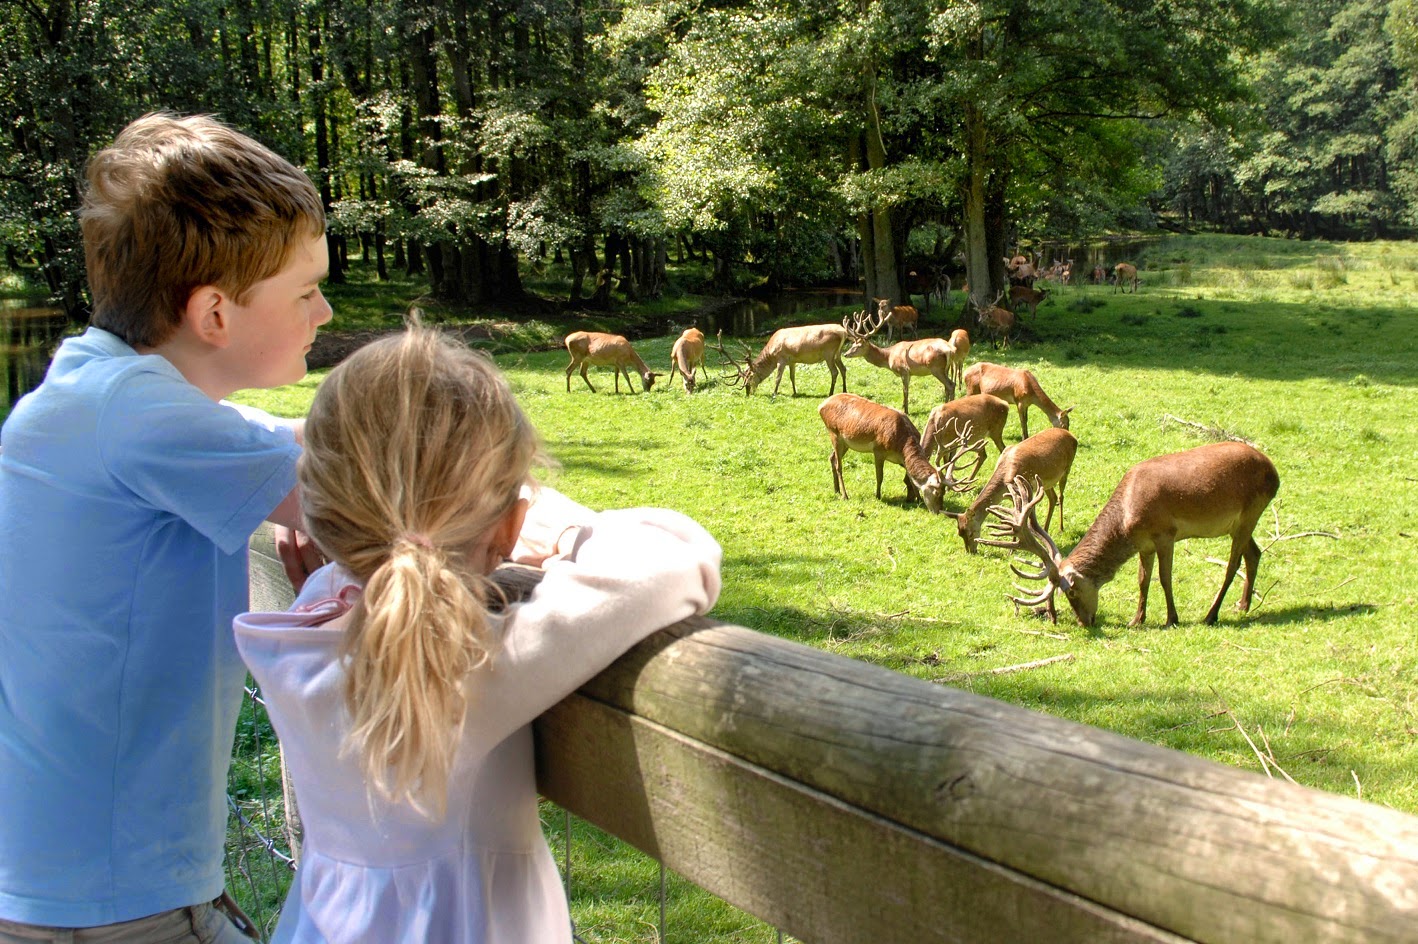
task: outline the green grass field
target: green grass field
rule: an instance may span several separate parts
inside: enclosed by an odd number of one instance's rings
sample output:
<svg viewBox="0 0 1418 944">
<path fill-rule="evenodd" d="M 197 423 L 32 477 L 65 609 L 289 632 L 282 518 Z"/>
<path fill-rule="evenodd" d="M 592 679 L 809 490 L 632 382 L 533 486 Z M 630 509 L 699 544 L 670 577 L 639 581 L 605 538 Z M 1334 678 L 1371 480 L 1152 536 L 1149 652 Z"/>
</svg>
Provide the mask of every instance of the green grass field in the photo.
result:
<svg viewBox="0 0 1418 944">
<path fill-rule="evenodd" d="M 1192 424 L 1224 430 L 1255 442 L 1279 468 L 1281 490 L 1256 531 L 1263 553 L 1252 612 L 1237 614 L 1238 580 L 1215 627 L 1199 624 L 1220 582 L 1226 539 L 1179 544 L 1173 574 L 1181 625 L 1164 630 L 1161 593 L 1153 589 L 1147 626 L 1128 628 L 1136 601 L 1136 564 L 1128 563 L 1102 592 L 1098 626 L 1079 628 L 1063 600 L 1058 626 L 1014 612 L 1006 555 L 992 548 L 967 556 L 950 518 L 905 501 L 900 469 L 890 466 L 879 502 L 870 457 L 853 453 L 844 459 L 850 501 L 834 497 L 819 404 L 829 390 L 824 366 L 799 370 L 797 395 L 770 396 L 771 382 L 751 397 L 717 379 L 690 397 L 677 385 L 616 397 L 609 371 L 593 371 L 594 395 L 577 377 L 566 392 L 562 350 L 499 356 L 500 364 L 561 468 L 551 477 L 558 488 L 594 507 L 654 504 L 682 510 L 704 523 L 724 546 L 724 592 L 713 616 L 731 622 L 1225 763 L 1418 814 L 1418 663 L 1411 578 L 1418 563 L 1418 323 L 1412 299 L 1418 286 L 1418 245 L 1305 243 L 1255 238 L 1189 237 L 1158 242 L 1140 258 L 1142 291 L 1124 296 L 1103 285 L 1056 289 L 1027 327 L 1032 338 L 1000 351 L 978 341 L 970 357 L 1030 368 L 1059 405 L 1073 407 L 1071 428 L 1081 443 L 1068 484 L 1063 551 L 1078 540 L 1126 468 L 1143 459 L 1208 441 Z M 653 940 L 654 869 L 597 834 L 584 840 L 592 865 L 573 906 L 588 940 Z M 686 889 L 672 940 L 772 941 L 772 931 Z M 900 384 L 893 375 L 849 360 L 850 390 L 899 407 Z M 246 398 L 284 413 L 301 413 L 319 377 L 293 388 Z M 919 427 L 942 393 L 934 379 L 912 382 L 912 416 Z M 636 344 L 653 369 L 666 369 L 672 336 Z M 991 672 L 1060 655 L 1073 657 L 1034 670 Z M 947 512 L 964 509 L 966 496 L 947 497 Z M 1011 416 L 1005 443 L 1019 439 L 1018 421 Z"/>
</svg>

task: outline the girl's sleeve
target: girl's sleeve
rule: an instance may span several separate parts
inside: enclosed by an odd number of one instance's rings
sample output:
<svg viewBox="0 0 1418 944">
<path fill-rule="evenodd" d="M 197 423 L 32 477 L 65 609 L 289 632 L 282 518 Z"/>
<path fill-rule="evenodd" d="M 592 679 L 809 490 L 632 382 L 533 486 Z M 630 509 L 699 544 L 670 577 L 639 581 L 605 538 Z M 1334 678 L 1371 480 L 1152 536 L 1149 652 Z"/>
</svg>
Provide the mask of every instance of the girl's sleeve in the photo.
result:
<svg viewBox="0 0 1418 944">
<path fill-rule="evenodd" d="M 595 514 L 588 524 L 578 525 L 574 549 L 546 561 L 544 578 L 527 600 L 508 608 L 503 646 L 474 689 L 472 710 L 493 745 L 574 691 L 642 638 L 686 618 L 707 613 L 718 599 L 722 550 L 706 530 L 685 515 L 662 509 L 634 509 Z"/>
<path fill-rule="evenodd" d="M 522 494 L 530 503 L 523 527 L 510 558 L 513 562 L 541 567 L 549 558 L 566 555 L 573 550 L 582 529 L 589 525 L 595 517 L 595 512 L 544 484 L 534 490 L 524 486 Z"/>
</svg>

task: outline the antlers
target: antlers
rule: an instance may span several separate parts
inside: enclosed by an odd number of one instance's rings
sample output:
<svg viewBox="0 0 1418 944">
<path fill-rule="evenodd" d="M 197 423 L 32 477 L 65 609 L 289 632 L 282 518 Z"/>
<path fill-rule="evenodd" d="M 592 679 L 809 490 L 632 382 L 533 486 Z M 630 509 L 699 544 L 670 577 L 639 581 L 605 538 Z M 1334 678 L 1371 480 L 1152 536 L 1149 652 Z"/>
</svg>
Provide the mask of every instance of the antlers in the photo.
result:
<svg viewBox="0 0 1418 944">
<path fill-rule="evenodd" d="M 972 489 L 985 459 L 985 437 L 970 441 L 973 431 L 973 424 L 967 420 L 960 425 L 958 417 L 951 417 L 941 435 L 949 438 L 943 451 L 951 457 L 941 469 L 943 483 L 953 491 L 962 492 Z M 958 467 L 968 454 L 975 454 L 975 462 L 967 475 L 957 479 L 956 472 Z"/>
<path fill-rule="evenodd" d="M 1037 523 L 1034 509 L 1045 494 L 1039 486 L 1037 475 L 1032 483 L 1023 476 L 1016 476 L 1008 486 L 1012 506 L 1001 504 L 989 506 L 988 513 L 999 520 L 988 525 L 993 539 L 980 539 L 978 543 L 1021 552 L 1010 564 L 1013 573 L 1026 580 L 1045 580 L 1048 584 L 1042 589 L 1032 591 L 1016 584 L 1014 589 L 1025 596 L 1009 596 L 1016 606 L 1044 607 L 1052 622 L 1057 622 L 1053 599 L 1055 590 L 1063 589 L 1067 594 L 1070 582 L 1060 574 L 1059 566 L 1064 558 L 1051 538 Z M 1039 558 L 1040 566 L 1027 570 L 1020 564 L 1022 555 L 1033 555 Z"/>
<path fill-rule="evenodd" d="M 884 325 L 890 313 L 890 307 L 889 300 L 880 300 L 876 319 L 872 318 L 866 310 L 845 315 L 842 324 L 848 335 L 854 341 L 865 341 L 876 335 Z"/>
<path fill-rule="evenodd" d="M 739 341 L 740 346 L 744 349 L 745 361 L 741 364 L 735 360 L 725 349 L 722 342 L 722 328 L 717 332 L 717 348 L 722 356 L 734 370 L 733 376 L 726 374 L 722 377 L 726 385 L 733 386 L 746 382 L 750 370 L 749 366 L 754 355 L 743 342 Z"/>
</svg>

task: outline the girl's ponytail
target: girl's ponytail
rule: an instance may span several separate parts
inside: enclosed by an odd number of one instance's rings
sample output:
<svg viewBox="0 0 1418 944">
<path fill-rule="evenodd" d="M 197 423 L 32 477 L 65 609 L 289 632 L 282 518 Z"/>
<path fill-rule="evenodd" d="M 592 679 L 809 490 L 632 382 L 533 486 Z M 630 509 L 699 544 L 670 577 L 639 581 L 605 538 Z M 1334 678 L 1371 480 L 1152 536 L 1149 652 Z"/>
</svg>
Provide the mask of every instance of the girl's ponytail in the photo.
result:
<svg viewBox="0 0 1418 944">
<path fill-rule="evenodd" d="M 402 335 L 365 345 L 332 371 L 319 388 L 307 419 L 299 476 L 306 529 L 325 554 L 349 570 L 365 587 L 350 617 L 345 639 L 346 703 L 352 724 L 345 748 L 359 754 L 371 792 L 392 801 L 409 802 L 429 816 L 440 816 L 477 669 L 494 658 L 498 641 L 486 606 L 491 584 L 469 560 L 497 523 L 511 511 L 533 462 L 542 459 L 538 439 L 491 360 L 430 330 L 414 327 Z"/>
</svg>

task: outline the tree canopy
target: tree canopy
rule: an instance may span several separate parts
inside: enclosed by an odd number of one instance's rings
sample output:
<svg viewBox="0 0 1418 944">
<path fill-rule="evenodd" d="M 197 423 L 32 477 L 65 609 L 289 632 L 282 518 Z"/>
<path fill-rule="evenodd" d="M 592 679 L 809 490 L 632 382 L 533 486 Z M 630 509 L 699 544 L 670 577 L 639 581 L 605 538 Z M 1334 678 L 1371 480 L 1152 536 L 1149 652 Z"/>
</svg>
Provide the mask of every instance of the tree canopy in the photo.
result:
<svg viewBox="0 0 1418 944">
<path fill-rule="evenodd" d="M 555 255 L 571 262 L 570 304 L 606 304 L 612 284 L 634 299 L 662 292 L 669 249 L 706 254 L 716 289 L 861 279 L 871 295 L 900 299 L 906 270 L 928 264 L 962 268 L 980 297 L 1003 284 L 1002 257 L 1023 240 L 1090 236 L 1157 224 L 1364 238 L 1418 223 L 1418 120 L 1408 106 L 1418 85 L 1418 0 L 609 0 L 413 0 L 264 0 L 248 5 L 189 0 L 146 8 L 105 0 L 0 1 L 0 118 L 9 130 L 0 144 L 0 239 L 11 265 L 34 260 L 55 297 L 78 318 L 86 305 L 74 212 L 86 155 L 146 111 L 214 112 L 307 167 L 329 209 L 335 279 L 356 244 L 376 265 L 424 273 L 439 298 L 469 305 L 523 301 L 523 272 Z"/>
</svg>

